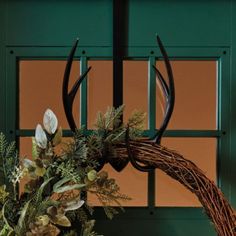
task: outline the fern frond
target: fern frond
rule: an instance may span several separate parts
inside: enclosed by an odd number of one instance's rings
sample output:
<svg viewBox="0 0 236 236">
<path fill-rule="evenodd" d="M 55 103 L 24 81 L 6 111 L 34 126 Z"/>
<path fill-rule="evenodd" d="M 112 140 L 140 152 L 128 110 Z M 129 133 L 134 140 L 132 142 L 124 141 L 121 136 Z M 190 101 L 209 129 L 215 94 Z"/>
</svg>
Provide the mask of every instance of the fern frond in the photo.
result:
<svg viewBox="0 0 236 236">
<path fill-rule="evenodd" d="M 12 174 L 15 168 L 19 166 L 19 161 L 18 154 L 16 150 L 15 142 L 8 143 L 6 139 L 6 136 L 2 133 L 0 133 L 0 156 L 1 164 L 4 176 L 10 182 L 11 182 Z"/>
<path fill-rule="evenodd" d="M 0 156 L 2 159 L 5 155 L 5 151 L 7 146 L 7 141 L 5 136 L 1 131 L 0 136 Z"/>
<path fill-rule="evenodd" d="M 11 142 L 6 148 L 5 152 L 5 156 L 8 157 L 15 157 L 16 151 L 16 149 L 15 142 Z"/>
</svg>

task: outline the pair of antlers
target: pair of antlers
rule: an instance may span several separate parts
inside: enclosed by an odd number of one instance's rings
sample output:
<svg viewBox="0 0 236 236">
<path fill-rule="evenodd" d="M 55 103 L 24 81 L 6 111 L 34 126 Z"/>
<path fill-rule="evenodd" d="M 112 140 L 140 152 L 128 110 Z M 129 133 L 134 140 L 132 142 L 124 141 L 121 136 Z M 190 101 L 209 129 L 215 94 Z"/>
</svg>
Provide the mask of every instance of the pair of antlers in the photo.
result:
<svg viewBox="0 0 236 236">
<path fill-rule="evenodd" d="M 150 141 L 156 144 L 160 144 L 163 134 L 166 129 L 171 117 L 174 108 L 175 98 L 175 91 L 174 80 L 172 70 L 168 56 L 160 38 L 157 35 L 157 43 L 159 47 L 164 60 L 167 73 L 168 77 L 168 85 L 166 82 L 160 71 L 154 66 L 153 67 L 159 81 L 164 94 L 166 98 L 166 105 L 164 117 L 163 121 L 160 128 Z M 67 120 L 72 131 L 76 131 L 77 127 L 74 119 L 73 112 L 73 105 L 75 97 L 80 86 L 82 82 L 86 77 L 91 68 L 90 66 L 77 80 L 69 92 L 69 81 L 72 64 L 74 56 L 78 43 L 78 39 L 77 39 L 71 50 L 71 51 L 68 57 L 64 75 L 62 90 L 63 105 Z M 126 142 L 128 155 L 131 163 L 135 168 L 141 171 L 149 171 L 154 168 L 151 166 L 144 166 L 139 164 L 135 159 L 130 148 L 129 137 L 129 131 L 127 128 L 126 137 Z M 124 168 L 114 168 L 119 171 Z M 102 168 L 104 164 L 100 167 Z"/>
</svg>

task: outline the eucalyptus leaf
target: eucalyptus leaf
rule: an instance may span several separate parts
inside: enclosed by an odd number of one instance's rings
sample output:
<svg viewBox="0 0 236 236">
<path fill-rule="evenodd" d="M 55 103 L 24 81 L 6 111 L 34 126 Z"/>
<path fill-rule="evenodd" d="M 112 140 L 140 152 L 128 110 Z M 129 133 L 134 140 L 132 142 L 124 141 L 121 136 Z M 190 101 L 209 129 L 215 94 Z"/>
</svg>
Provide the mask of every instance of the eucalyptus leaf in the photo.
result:
<svg viewBox="0 0 236 236">
<path fill-rule="evenodd" d="M 20 218 L 19 216 L 18 224 L 19 228 L 22 228 L 24 223 L 25 217 L 27 215 L 27 211 L 30 203 L 32 199 L 27 202 L 25 204 L 22 210 L 21 211 Z"/>
<path fill-rule="evenodd" d="M 55 133 L 57 128 L 58 122 L 56 115 L 54 114 L 52 110 L 48 109 L 47 109 L 44 114 L 43 121 L 44 127 L 49 134 L 53 134 Z"/>
<path fill-rule="evenodd" d="M 86 186 L 86 184 L 76 184 L 72 185 L 68 185 L 61 187 L 58 188 L 53 191 L 57 193 L 62 193 L 68 191 L 74 190 L 76 189 L 80 189 Z"/>
<path fill-rule="evenodd" d="M 59 181 L 58 182 L 54 184 L 53 189 L 54 193 L 55 191 L 55 190 L 62 186 L 64 184 L 70 181 L 72 179 L 68 178 L 65 177 Z"/>
<path fill-rule="evenodd" d="M 38 146 L 43 149 L 46 149 L 47 145 L 47 137 L 41 125 L 39 123 L 36 128 L 35 135 L 35 139 L 37 146 Z"/>
<path fill-rule="evenodd" d="M 10 232 L 14 230 L 13 229 L 10 225 L 5 215 L 5 208 L 8 202 L 9 201 L 6 201 L 3 206 L 2 209 L 2 214 L 3 220 L 7 226 Z"/>
<path fill-rule="evenodd" d="M 53 177 L 50 178 L 45 181 L 44 182 L 40 187 L 37 192 L 36 202 L 41 202 L 42 201 L 42 197 L 44 189 L 49 182 L 55 178 Z"/>
</svg>

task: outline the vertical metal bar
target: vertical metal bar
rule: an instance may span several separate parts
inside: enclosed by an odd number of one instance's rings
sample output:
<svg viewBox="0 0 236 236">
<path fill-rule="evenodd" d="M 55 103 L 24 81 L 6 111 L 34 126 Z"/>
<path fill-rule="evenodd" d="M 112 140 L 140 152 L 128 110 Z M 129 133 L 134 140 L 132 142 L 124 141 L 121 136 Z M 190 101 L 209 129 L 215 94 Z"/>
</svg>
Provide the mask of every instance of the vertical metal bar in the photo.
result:
<svg viewBox="0 0 236 236">
<path fill-rule="evenodd" d="M 82 127 L 83 126 L 87 131 L 87 103 L 88 105 L 87 98 L 87 84 L 88 86 L 87 79 L 87 75 L 81 84 L 80 91 L 80 127 Z M 81 75 L 86 71 L 88 66 L 87 57 L 85 56 L 81 56 L 80 63 L 80 75 Z M 81 199 L 86 200 L 87 196 L 87 195 L 86 191 L 81 191 L 80 196 Z"/>
<path fill-rule="evenodd" d="M 124 23 L 125 1 L 123 0 L 113 0 L 113 107 L 117 107 L 123 104 L 123 68 L 124 48 L 125 26 Z"/>
<path fill-rule="evenodd" d="M 151 136 L 155 133 L 156 125 L 156 77 L 155 72 L 153 69 L 153 64 L 155 67 L 156 60 L 154 56 L 150 57 L 149 56 L 148 67 L 148 126 L 149 132 Z M 155 207 L 155 170 L 153 170 L 148 173 L 148 206 L 151 208 Z"/>
<path fill-rule="evenodd" d="M 218 61 L 218 81 L 219 79 L 218 86 L 219 84 L 218 93 L 219 93 L 218 98 L 219 105 L 218 106 L 218 129 L 221 130 L 223 135 L 218 139 L 218 158 L 217 162 L 218 182 L 219 186 L 223 192 L 226 197 L 231 201 L 231 184 L 229 180 L 231 180 L 234 178 L 230 176 L 232 172 L 228 171 L 232 168 L 230 150 L 230 124 L 229 120 L 230 114 L 230 95 L 229 97 L 230 91 L 230 57 L 228 49 L 223 49 L 221 57 Z"/>
<path fill-rule="evenodd" d="M 86 127 L 84 128 L 87 129 L 87 103 L 87 78 L 85 78 L 81 84 L 80 91 L 80 126 Z M 87 57 L 83 56 L 82 55 L 80 62 L 80 74 L 82 75 L 87 69 L 88 65 L 87 61 Z"/>
<path fill-rule="evenodd" d="M 19 94 L 18 83 L 19 79 L 16 77 L 19 76 L 18 64 L 16 50 L 10 49 L 6 49 L 6 59 L 7 57 L 6 66 L 6 75 L 5 88 L 6 92 L 5 105 L 5 118 L 6 118 L 5 122 L 6 128 L 5 127 L 6 133 L 5 133 L 7 141 L 17 141 L 16 145 L 18 146 L 18 141 L 16 135 L 16 130 L 19 126 L 19 100 L 18 98 Z M 8 190 L 8 191 L 12 191 L 11 186 L 13 185 L 10 185 L 9 180 L 5 179 L 3 174 L 0 174 L 1 179 L 0 182 L 5 184 L 7 186 Z"/>
<path fill-rule="evenodd" d="M 6 123 L 5 121 L 6 127 L 6 136 L 7 140 L 11 141 L 15 141 L 16 137 L 15 133 L 16 129 L 18 126 L 19 117 L 17 113 L 19 104 L 17 103 L 18 99 L 18 93 L 19 91 L 17 81 L 18 81 L 16 77 L 17 75 L 18 62 L 17 61 L 16 52 L 12 50 L 8 50 L 6 51 L 7 55 L 7 61 L 6 82 L 5 86 L 6 92 Z"/>
</svg>

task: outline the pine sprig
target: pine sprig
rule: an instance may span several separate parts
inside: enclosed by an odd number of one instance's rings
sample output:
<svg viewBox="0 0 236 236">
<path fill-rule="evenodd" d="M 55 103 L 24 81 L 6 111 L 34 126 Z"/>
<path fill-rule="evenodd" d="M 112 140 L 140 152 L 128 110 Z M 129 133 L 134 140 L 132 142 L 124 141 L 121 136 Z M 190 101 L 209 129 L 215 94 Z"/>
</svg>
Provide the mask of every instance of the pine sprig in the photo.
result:
<svg viewBox="0 0 236 236">
<path fill-rule="evenodd" d="M 1 131 L 0 136 L 0 159 L 2 163 L 1 164 L 1 168 L 3 172 L 5 179 L 7 179 L 9 183 L 10 182 L 11 182 L 13 175 L 12 177 L 12 172 L 13 174 L 16 167 L 18 168 L 19 166 L 18 154 L 16 150 L 15 142 L 8 143 L 4 134 Z"/>
<path fill-rule="evenodd" d="M 123 116 L 124 104 L 116 109 L 113 107 L 109 107 L 104 115 L 100 112 L 98 113 L 96 122 L 95 127 L 99 130 L 110 130 L 114 128 L 114 127 L 118 127 L 120 125 L 122 114 Z"/>
<path fill-rule="evenodd" d="M 145 117 L 146 119 L 146 114 L 143 112 L 136 110 L 132 113 L 132 114 L 130 118 L 129 117 L 127 125 L 129 128 L 129 133 L 130 139 L 136 139 L 142 135 L 144 127 Z"/>
<path fill-rule="evenodd" d="M 98 199 L 101 203 L 108 218 L 113 218 L 113 215 L 118 213 L 118 211 L 112 207 L 110 207 L 115 205 L 117 206 L 122 210 L 123 210 L 121 202 L 131 200 L 131 198 L 124 194 L 120 193 L 120 189 L 114 179 L 110 179 L 106 178 L 101 181 L 101 179 L 97 179 L 99 180 L 87 191 L 89 192 L 96 195 Z"/>
</svg>

